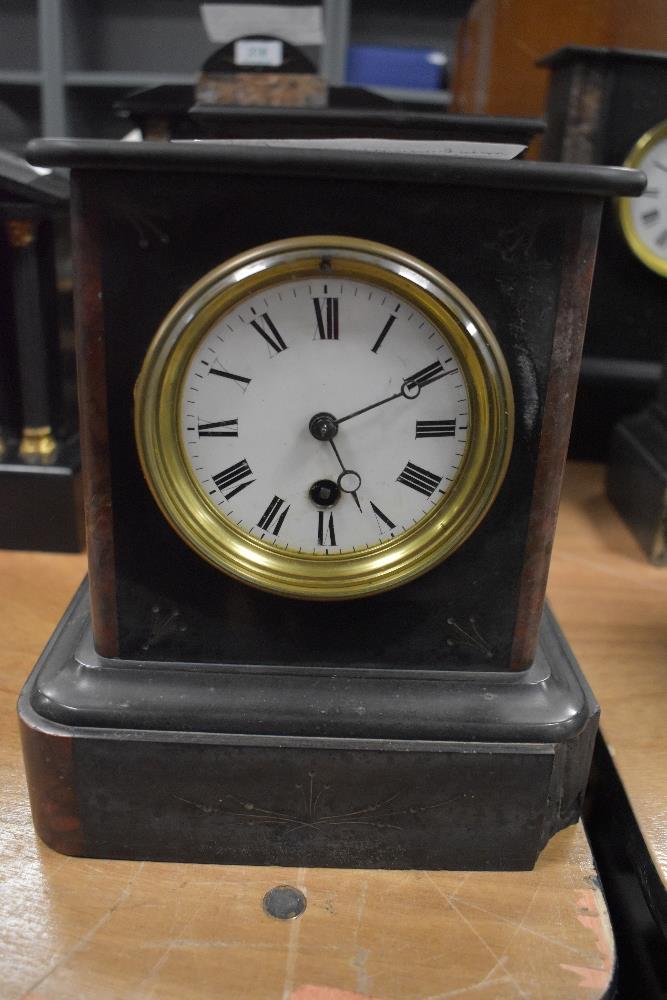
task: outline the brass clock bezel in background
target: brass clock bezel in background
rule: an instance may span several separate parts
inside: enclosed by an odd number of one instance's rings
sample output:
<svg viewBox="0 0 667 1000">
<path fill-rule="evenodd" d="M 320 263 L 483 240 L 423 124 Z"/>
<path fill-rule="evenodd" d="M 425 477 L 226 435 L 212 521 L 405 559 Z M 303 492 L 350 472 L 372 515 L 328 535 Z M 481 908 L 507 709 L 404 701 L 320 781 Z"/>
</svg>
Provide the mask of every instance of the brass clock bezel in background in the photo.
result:
<svg viewBox="0 0 667 1000">
<path fill-rule="evenodd" d="M 625 238 L 631 250 L 641 262 L 656 273 L 663 277 L 667 277 L 667 260 L 650 249 L 638 234 L 632 215 L 632 198 L 626 197 L 619 197 L 616 202 L 619 220 Z M 642 135 L 633 146 L 622 166 L 640 169 L 645 161 L 647 153 L 657 142 L 667 138 L 667 118 Z"/>
<path fill-rule="evenodd" d="M 143 473 L 157 503 L 172 528 L 199 556 L 237 579 L 270 592 L 299 598 L 324 600 L 358 598 L 397 587 L 426 572 L 457 549 L 477 527 L 497 495 L 509 463 L 513 437 L 514 405 L 511 383 L 504 357 L 488 324 L 463 292 L 430 266 L 397 249 L 361 239 L 336 236 L 298 237 L 260 246 L 231 259 L 208 273 L 185 293 L 166 316 L 150 344 L 135 389 L 135 435 Z M 355 278 L 379 285 L 411 302 L 447 337 L 459 359 L 470 399 L 470 432 L 459 473 L 446 495 L 418 522 L 401 535 L 356 553 L 310 554 L 275 547 L 248 534 L 219 510 L 195 478 L 185 451 L 180 427 L 181 395 L 187 367 L 199 343 L 222 314 L 261 289 L 282 281 L 322 275 L 324 267 L 328 277 Z"/>
</svg>

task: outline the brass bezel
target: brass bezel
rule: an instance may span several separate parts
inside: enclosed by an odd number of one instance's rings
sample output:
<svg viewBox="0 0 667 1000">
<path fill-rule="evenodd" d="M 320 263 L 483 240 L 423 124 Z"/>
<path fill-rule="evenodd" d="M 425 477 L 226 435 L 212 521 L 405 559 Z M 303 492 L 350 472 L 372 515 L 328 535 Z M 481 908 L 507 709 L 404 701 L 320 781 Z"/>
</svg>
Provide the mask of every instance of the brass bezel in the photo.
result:
<svg viewBox="0 0 667 1000">
<path fill-rule="evenodd" d="M 345 599 L 361 597 L 394 588 L 426 572 L 459 547 L 478 525 L 497 495 L 509 462 L 513 438 L 514 406 L 510 378 L 503 355 L 486 321 L 462 292 L 434 269 L 397 249 L 352 237 L 314 236 L 289 239 L 253 248 L 213 269 L 183 295 L 162 322 L 149 347 L 135 389 L 135 433 L 142 470 L 159 508 L 176 532 L 198 555 L 236 578 L 270 592 L 307 599 Z M 405 534 L 358 553 L 316 555 L 278 549 L 246 533 L 215 506 L 197 481 L 186 458 L 179 425 L 182 383 L 192 354 L 217 317 L 256 291 L 284 279 L 320 275 L 324 258 L 328 274 L 368 280 L 397 292 L 421 310 L 436 327 L 444 331 L 458 355 L 470 395 L 470 437 L 459 474 L 443 500 Z"/>
<path fill-rule="evenodd" d="M 638 234 L 632 216 L 632 202 L 638 199 L 626 197 L 619 197 L 616 201 L 618 216 L 622 231 L 631 250 L 645 265 L 662 277 L 667 277 L 667 259 L 663 258 L 648 247 Z M 648 151 L 659 141 L 667 138 L 667 118 L 644 133 L 633 146 L 624 162 L 625 167 L 640 169 Z"/>
</svg>

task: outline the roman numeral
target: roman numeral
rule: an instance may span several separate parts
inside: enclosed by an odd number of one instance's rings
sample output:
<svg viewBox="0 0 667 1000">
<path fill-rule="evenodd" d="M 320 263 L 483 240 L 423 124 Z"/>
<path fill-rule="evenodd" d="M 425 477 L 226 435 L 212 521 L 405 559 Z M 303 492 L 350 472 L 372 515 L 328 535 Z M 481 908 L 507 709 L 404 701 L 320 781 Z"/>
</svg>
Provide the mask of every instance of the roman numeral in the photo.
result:
<svg viewBox="0 0 667 1000">
<path fill-rule="evenodd" d="M 378 531 L 383 531 L 382 525 L 379 523 L 384 521 L 384 525 L 391 530 L 397 526 L 382 512 L 382 510 L 370 500 L 370 505 L 375 515 L 378 522 Z"/>
<path fill-rule="evenodd" d="M 316 316 L 317 326 L 317 331 L 320 339 L 325 340 L 339 340 L 339 298 L 327 297 L 325 298 L 313 298 L 313 302 Z"/>
<path fill-rule="evenodd" d="M 238 437 L 238 418 L 228 420 L 205 423 L 201 422 L 198 417 L 198 434 L 199 438 L 206 437 Z"/>
<path fill-rule="evenodd" d="M 667 243 L 667 228 L 660 233 L 661 234 L 657 237 L 656 242 L 660 247 L 664 247 Z"/>
<path fill-rule="evenodd" d="M 407 388 L 412 388 L 418 386 L 421 388 L 451 373 L 459 370 L 455 368 L 448 370 L 444 369 L 442 363 L 438 360 L 403 380 Z"/>
<path fill-rule="evenodd" d="M 387 321 L 380 333 L 373 347 L 371 348 L 372 352 L 377 353 L 391 327 L 396 319 L 396 316 L 392 314 Z"/>
<path fill-rule="evenodd" d="M 454 419 L 422 421 L 416 421 L 416 438 L 439 437 L 451 437 L 455 435 L 456 431 L 456 418 Z"/>
<path fill-rule="evenodd" d="M 397 477 L 397 481 L 426 496 L 430 496 L 439 484 L 442 478 L 426 470 L 411 462 L 408 462 L 401 474 Z"/>
<path fill-rule="evenodd" d="M 265 313 L 260 316 L 250 321 L 250 325 L 260 334 L 267 344 L 276 354 L 288 348 L 285 342 L 268 314 Z"/>
<path fill-rule="evenodd" d="M 229 500 L 248 486 L 256 481 L 249 478 L 252 474 L 252 470 L 245 459 L 242 460 L 222 471 L 212 477 L 213 481 L 220 492 Z M 230 487 L 237 483 L 240 484 L 228 492 L 224 492 Z"/>
<path fill-rule="evenodd" d="M 208 373 L 232 380 L 245 392 L 251 381 L 251 379 L 241 375 L 237 375 L 221 369 L 210 367 Z"/>
<path fill-rule="evenodd" d="M 274 496 L 258 522 L 258 527 L 266 531 L 270 529 L 272 524 L 277 517 L 272 532 L 273 536 L 278 536 L 287 514 L 290 508 L 283 499 Z"/>
<path fill-rule="evenodd" d="M 318 511 L 318 544 L 322 546 L 337 546 L 335 535 L 333 513 L 330 513 L 328 517 L 328 523 L 325 523 L 326 511 Z M 328 532 L 328 541 L 327 539 Z"/>
</svg>

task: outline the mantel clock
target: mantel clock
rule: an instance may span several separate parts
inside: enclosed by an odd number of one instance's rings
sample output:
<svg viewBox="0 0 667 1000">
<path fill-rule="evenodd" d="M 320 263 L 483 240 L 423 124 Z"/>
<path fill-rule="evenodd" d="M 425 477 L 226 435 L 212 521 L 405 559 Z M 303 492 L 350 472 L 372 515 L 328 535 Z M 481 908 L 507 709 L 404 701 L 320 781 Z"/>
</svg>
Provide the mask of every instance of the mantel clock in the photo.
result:
<svg viewBox="0 0 667 1000">
<path fill-rule="evenodd" d="M 665 412 L 665 320 L 667 305 L 667 53 L 574 46 L 557 51 L 542 61 L 552 72 L 545 154 L 552 159 L 618 164 L 643 170 L 648 185 L 640 198 L 619 197 L 607 206 L 602 218 L 598 258 L 591 296 L 587 335 L 588 375 L 578 398 L 573 439 L 578 439 L 578 452 L 591 455 L 597 449 L 609 463 L 608 493 L 654 562 L 664 565 L 667 560 L 667 536 L 665 530 L 667 467 L 667 443 Z"/>
<path fill-rule="evenodd" d="M 467 159 L 426 152 L 234 143 L 132 144 L 60 141 L 33 145 L 34 160 L 72 168 L 79 360 L 90 574 L 22 695 L 20 710 L 35 823 L 44 840 L 66 853 L 125 858 L 379 867 L 530 868 L 549 835 L 578 816 L 597 720 L 597 707 L 543 602 L 601 207 L 606 195 L 640 193 L 644 179 L 633 170 Z"/>
<path fill-rule="evenodd" d="M 647 405 L 658 391 L 660 363 L 664 353 L 665 310 L 667 306 L 667 175 L 658 164 L 665 160 L 667 69 L 667 53 L 575 45 L 562 48 L 541 59 L 538 65 L 549 68 L 551 77 L 547 105 L 547 124 L 542 147 L 544 159 L 586 164 L 624 165 L 643 170 L 649 179 L 644 193 L 637 200 L 622 196 L 610 200 L 603 211 L 596 268 L 591 294 L 580 386 L 574 420 L 571 448 L 574 457 L 608 459 L 613 424 Z"/>
<path fill-rule="evenodd" d="M 0 549 L 78 551 L 83 547 L 83 515 L 80 486 L 80 463 L 74 394 L 73 353 L 69 348 L 63 303 L 62 260 L 67 258 L 68 182 L 52 172 L 38 172 L 22 158 L 0 149 Z"/>
</svg>

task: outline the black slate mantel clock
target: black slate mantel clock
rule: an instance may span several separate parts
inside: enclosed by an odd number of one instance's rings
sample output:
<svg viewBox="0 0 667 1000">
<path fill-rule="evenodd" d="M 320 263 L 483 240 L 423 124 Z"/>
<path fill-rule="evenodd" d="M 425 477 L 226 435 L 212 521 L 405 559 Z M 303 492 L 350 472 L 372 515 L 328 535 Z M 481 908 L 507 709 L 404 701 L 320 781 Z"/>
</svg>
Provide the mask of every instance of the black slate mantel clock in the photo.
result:
<svg viewBox="0 0 667 1000">
<path fill-rule="evenodd" d="M 645 407 L 657 393 L 665 341 L 665 311 L 667 307 L 667 187 L 663 180 L 667 175 L 658 164 L 663 163 L 667 125 L 667 53 L 576 45 L 563 47 L 542 58 L 538 64 L 550 70 L 546 128 L 541 149 L 544 160 L 630 166 L 645 171 L 649 182 L 640 199 L 610 199 L 603 212 L 596 268 L 591 294 L 582 370 L 571 444 L 575 457 L 608 459 L 612 429 L 617 421 Z"/>
<path fill-rule="evenodd" d="M 0 149 L 0 548 L 57 551 L 80 551 L 83 546 L 83 516 L 80 485 L 80 462 L 74 394 L 73 357 L 68 347 L 62 291 L 58 292 L 59 261 L 68 257 L 67 240 L 69 188 L 65 178 L 51 172 L 39 173 L 22 158 Z"/>
<path fill-rule="evenodd" d="M 597 452 L 609 460 L 608 494 L 655 564 L 667 563 L 666 501 L 667 465 L 666 399 L 664 366 L 667 322 L 667 53 L 580 46 L 571 46 L 556 51 L 539 63 L 551 69 L 547 128 L 543 146 L 546 159 L 626 165 L 644 171 L 648 183 L 641 198 L 618 198 L 603 211 L 595 278 L 592 286 L 584 364 L 572 439 L 576 454 L 588 456 Z"/>
<path fill-rule="evenodd" d="M 383 867 L 530 868 L 549 835 L 578 816 L 597 722 L 597 706 L 543 603 L 602 201 L 607 195 L 640 193 L 644 178 L 634 171 L 357 150 L 191 143 L 40 142 L 30 152 L 36 162 L 72 167 L 79 360 L 90 574 L 22 694 L 20 712 L 35 824 L 48 844 L 73 855 L 174 860 Z"/>
</svg>

